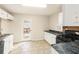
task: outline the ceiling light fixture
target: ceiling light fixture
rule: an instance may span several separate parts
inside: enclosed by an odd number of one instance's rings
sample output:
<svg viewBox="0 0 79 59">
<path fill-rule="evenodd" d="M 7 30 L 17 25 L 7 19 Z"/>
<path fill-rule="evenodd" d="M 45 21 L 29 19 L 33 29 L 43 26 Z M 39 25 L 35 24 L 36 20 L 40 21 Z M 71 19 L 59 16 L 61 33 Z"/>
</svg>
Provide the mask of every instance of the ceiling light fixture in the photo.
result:
<svg viewBox="0 0 79 59">
<path fill-rule="evenodd" d="M 48 6 L 45 4 L 22 4 L 22 6 L 34 7 L 37 7 L 40 8 L 38 7 L 45 8 Z"/>
</svg>

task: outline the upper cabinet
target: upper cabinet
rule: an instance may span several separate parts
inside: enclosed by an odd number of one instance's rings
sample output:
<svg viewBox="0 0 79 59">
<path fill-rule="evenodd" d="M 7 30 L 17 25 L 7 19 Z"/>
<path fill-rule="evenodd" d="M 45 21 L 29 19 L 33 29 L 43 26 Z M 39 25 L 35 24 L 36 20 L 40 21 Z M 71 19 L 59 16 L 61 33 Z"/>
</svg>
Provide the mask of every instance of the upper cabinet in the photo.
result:
<svg viewBox="0 0 79 59">
<path fill-rule="evenodd" d="M 63 5 L 63 9 L 64 19 L 64 24 L 63 22 L 64 26 L 79 26 L 79 5 L 74 4 L 70 4 L 70 6 L 68 3 L 67 5 Z"/>
<path fill-rule="evenodd" d="M 0 8 L 0 18 L 4 19 L 13 20 L 14 20 L 14 17 L 10 14 L 4 10 Z"/>
<path fill-rule="evenodd" d="M 8 14 L 7 17 L 8 20 L 14 20 L 14 17 L 10 14 Z"/>
<path fill-rule="evenodd" d="M 0 18 L 7 19 L 7 14 L 4 10 L 0 9 Z"/>
</svg>

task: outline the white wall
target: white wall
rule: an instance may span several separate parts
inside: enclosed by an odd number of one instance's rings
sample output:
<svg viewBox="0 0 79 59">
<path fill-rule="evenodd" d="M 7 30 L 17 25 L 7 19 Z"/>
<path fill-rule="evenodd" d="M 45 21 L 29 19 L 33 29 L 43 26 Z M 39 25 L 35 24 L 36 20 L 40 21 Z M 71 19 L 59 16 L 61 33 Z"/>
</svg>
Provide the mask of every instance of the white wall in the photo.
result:
<svg viewBox="0 0 79 59">
<path fill-rule="evenodd" d="M 61 12 L 59 12 L 55 14 L 50 16 L 49 19 L 49 29 L 58 31 L 62 31 L 63 19 L 63 13 Z"/>
<path fill-rule="evenodd" d="M 32 40 L 40 40 L 44 38 L 44 30 L 48 29 L 48 17 L 46 16 L 39 16 L 25 15 L 13 15 L 15 16 L 15 20 L 12 24 L 14 25 L 12 25 L 13 29 L 13 32 L 15 36 L 15 41 L 14 39 L 15 42 L 19 41 L 23 39 L 23 24 L 24 20 L 31 20 L 32 22 Z"/>
<path fill-rule="evenodd" d="M 58 25 L 58 12 L 57 14 L 51 15 L 49 18 L 49 29 L 54 30 L 56 30 L 56 26 Z"/>
</svg>

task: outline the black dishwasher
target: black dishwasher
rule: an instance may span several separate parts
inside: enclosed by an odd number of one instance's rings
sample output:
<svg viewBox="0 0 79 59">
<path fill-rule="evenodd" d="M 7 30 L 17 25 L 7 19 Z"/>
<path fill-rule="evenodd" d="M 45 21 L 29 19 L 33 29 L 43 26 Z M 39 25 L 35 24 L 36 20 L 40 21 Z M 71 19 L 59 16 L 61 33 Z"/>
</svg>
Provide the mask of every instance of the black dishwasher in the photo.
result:
<svg viewBox="0 0 79 59">
<path fill-rule="evenodd" d="M 0 54 L 3 54 L 4 50 L 4 41 L 0 41 Z"/>
</svg>

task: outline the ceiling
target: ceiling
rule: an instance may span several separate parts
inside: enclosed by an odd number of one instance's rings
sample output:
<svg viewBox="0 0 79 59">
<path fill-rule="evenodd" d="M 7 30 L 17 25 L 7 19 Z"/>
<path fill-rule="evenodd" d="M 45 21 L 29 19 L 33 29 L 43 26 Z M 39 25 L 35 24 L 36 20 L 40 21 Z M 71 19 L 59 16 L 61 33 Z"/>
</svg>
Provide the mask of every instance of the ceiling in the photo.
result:
<svg viewBox="0 0 79 59">
<path fill-rule="evenodd" d="M 51 15 L 60 11 L 60 9 L 61 5 L 55 4 L 51 4 L 47 5 L 47 8 L 39 8 L 33 7 L 23 6 L 20 4 L 1 4 L 0 7 L 1 7 L 9 12 L 13 14 L 24 14 L 37 15 Z"/>
</svg>

